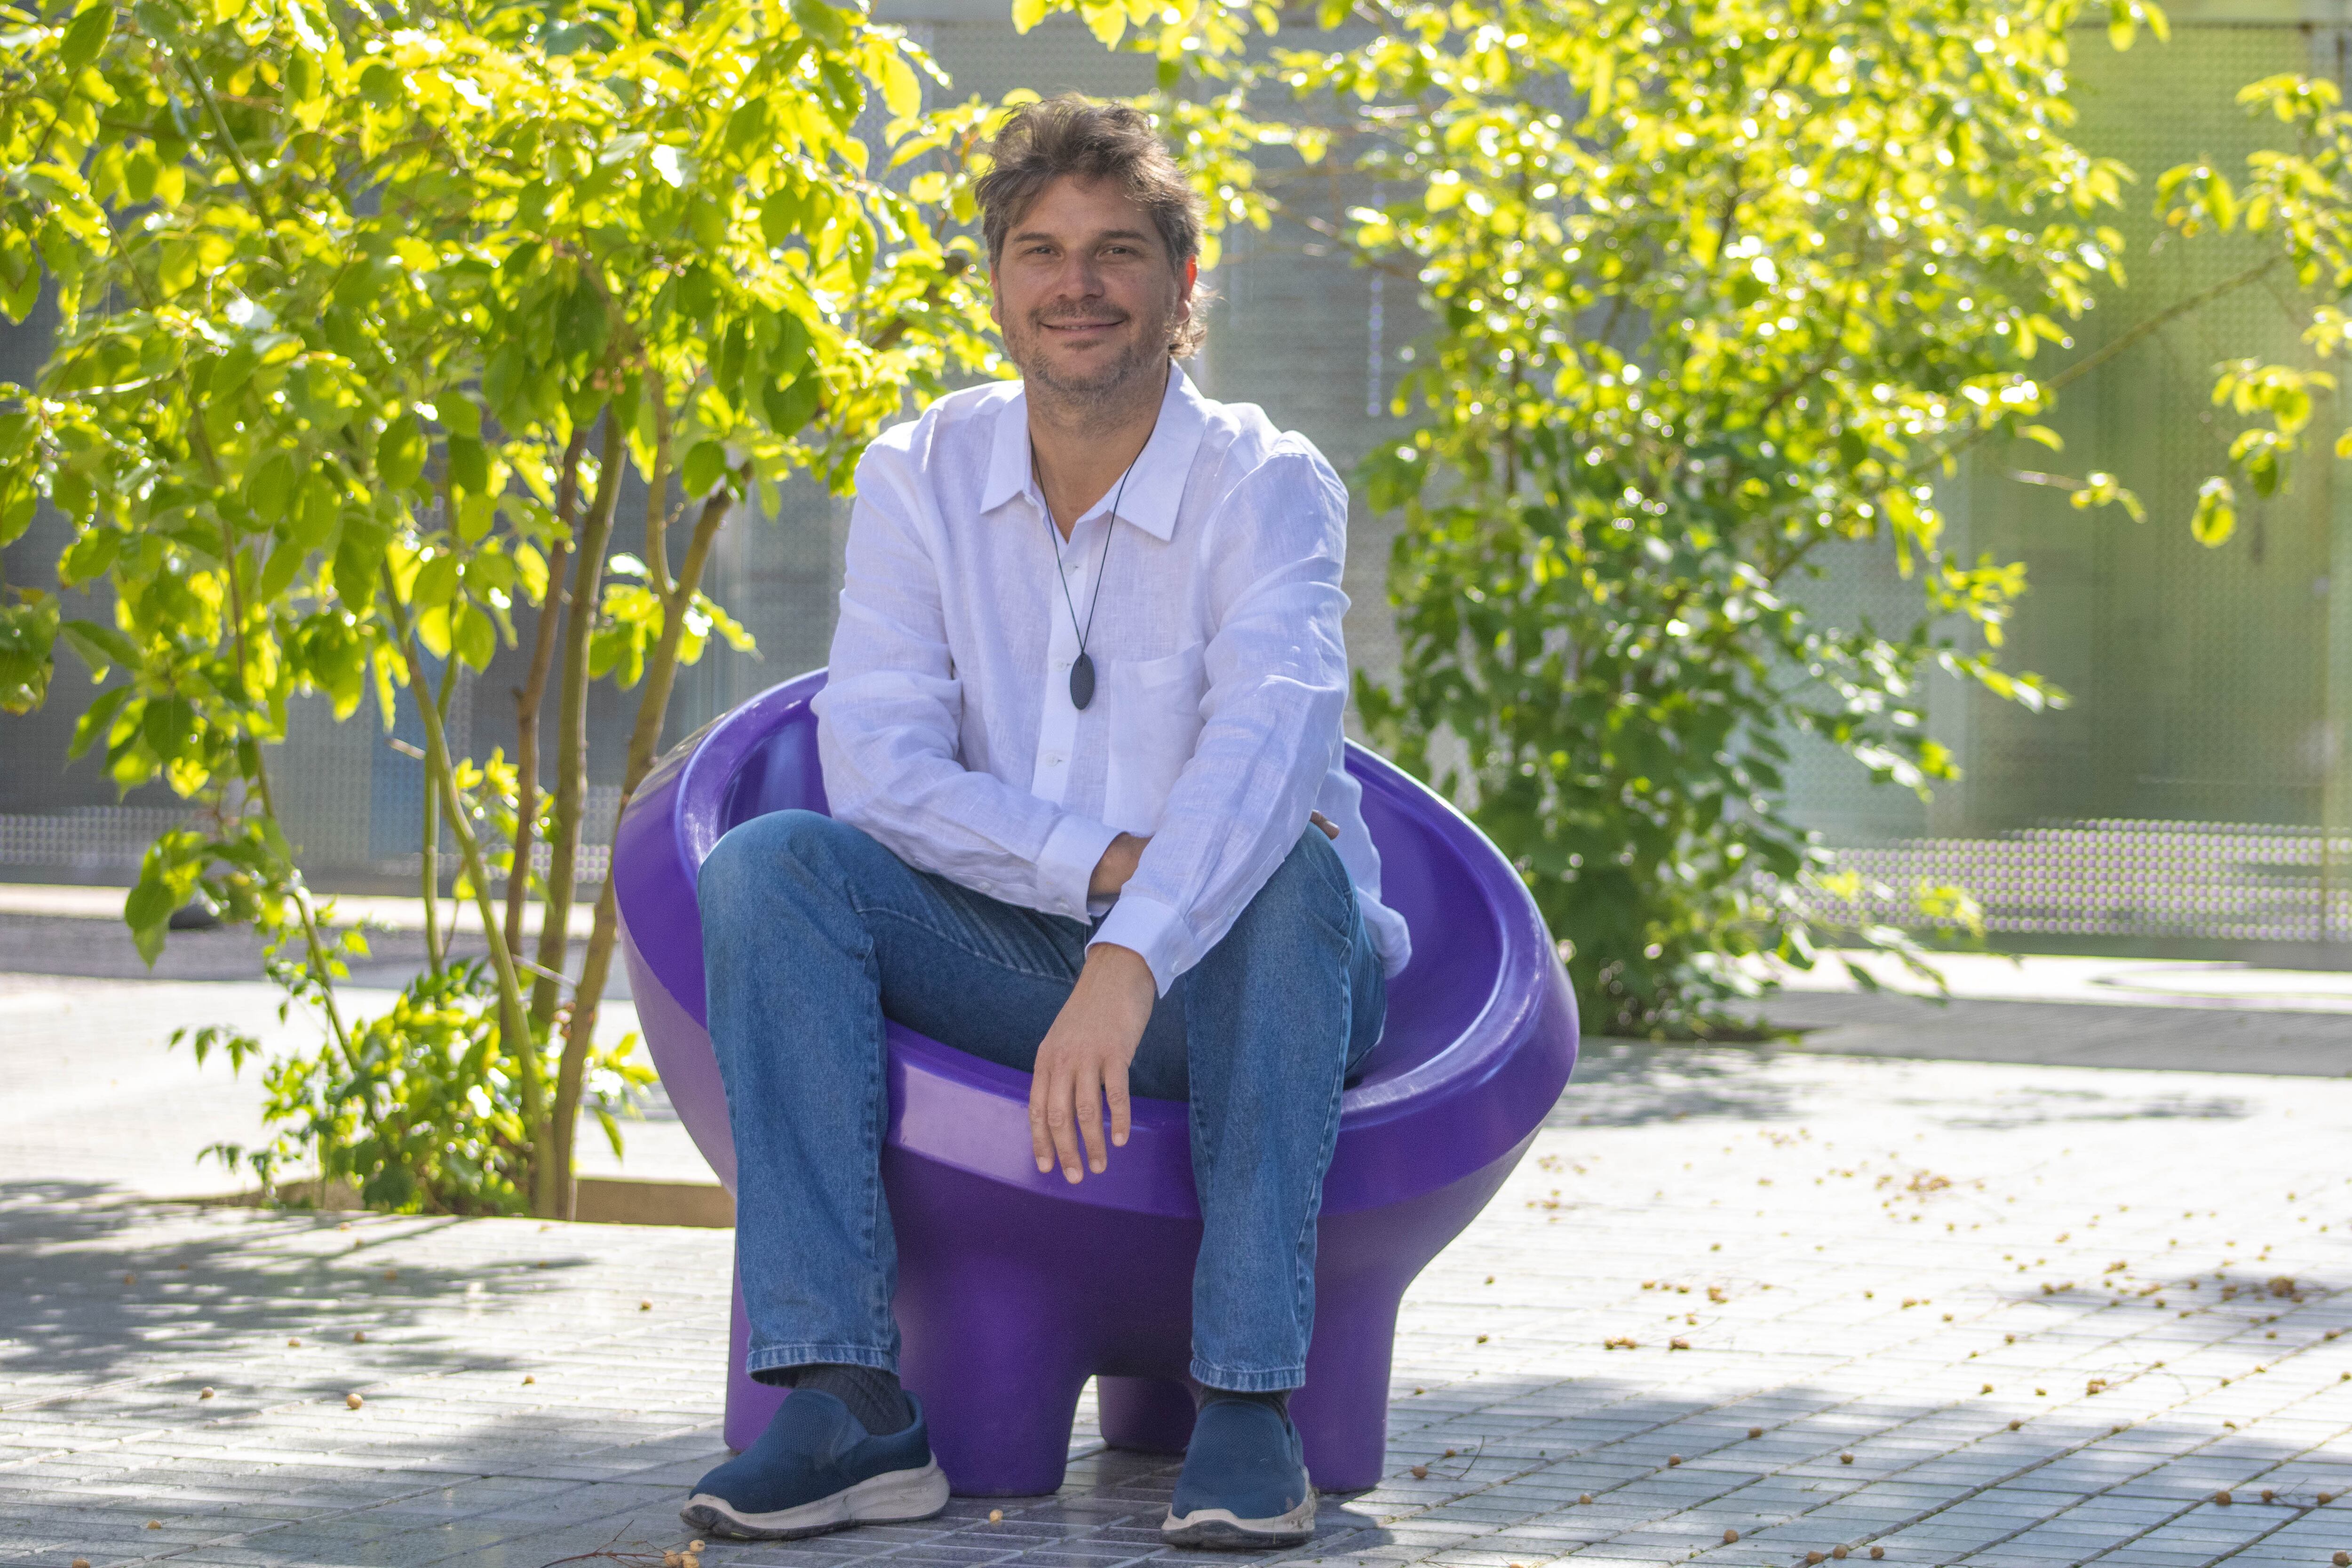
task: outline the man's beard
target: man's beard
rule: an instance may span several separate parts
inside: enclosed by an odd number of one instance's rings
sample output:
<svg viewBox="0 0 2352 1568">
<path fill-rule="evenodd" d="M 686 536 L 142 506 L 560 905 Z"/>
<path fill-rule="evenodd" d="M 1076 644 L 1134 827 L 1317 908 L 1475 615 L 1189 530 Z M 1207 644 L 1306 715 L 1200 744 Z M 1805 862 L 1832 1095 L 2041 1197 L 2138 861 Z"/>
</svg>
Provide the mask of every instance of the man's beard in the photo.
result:
<svg viewBox="0 0 2352 1568">
<path fill-rule="evenodd" d="M 1108 415 L 1121 400 L 1118 395 L 1125 388 L 1161 384 L 1174 331 L 1173 310 L 1162 314 L 1152 329 L 1127 339 L 1116 354 L 1087 372 L 1075 375 L 1055 370 L 1042 341 L 1046 326 L 1056 320 L 1093 320 L 1070 312 L 1034 319 L 1021 331 L 1006 330 L 1003 334 L 1006 349 L 1034 396 L 1038 393 L 1076 411 L 1099 405 Z"/>
</svg>

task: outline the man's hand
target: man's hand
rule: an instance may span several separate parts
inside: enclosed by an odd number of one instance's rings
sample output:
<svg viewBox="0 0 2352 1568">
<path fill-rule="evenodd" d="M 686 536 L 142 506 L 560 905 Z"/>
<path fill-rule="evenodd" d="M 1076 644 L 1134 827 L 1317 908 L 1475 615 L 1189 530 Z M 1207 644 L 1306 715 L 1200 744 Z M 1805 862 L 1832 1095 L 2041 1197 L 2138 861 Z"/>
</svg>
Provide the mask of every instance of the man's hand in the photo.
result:
<svg viewBox="0 0 2352 1568">
<path fill-rule="evenodd" d="M 1083 1142 L 1086 1165 L 1098 1175 L 1108 1168 L 1102 1110 L 1107 1098 L 1110 1109 L 1109 1144 L 1124 1147 L 1129 1133 L 1129 1068 L 1150 1016 L 1158 990 L 1152 973 L 1139 953 L 1113 942 L 1090 947 L 1078 981 L 1040 1047 L 1034 1068 L 1029 1118 L 1034 1157 L 1040 1173 L 1050 1171 L 1057 1160 L 1068 1183 L 1081 1182 L 1080 1148 Z"/>
<path fill-rule="evenodd" d="M 1135 872 L 1143 851 L 1150 842 L 1148 837 L 1122 831 L 1104 851 L 1090 879 L 1088 893 L 1090 899 L 1109 899 L 1117 896 Z"/>
</svg>

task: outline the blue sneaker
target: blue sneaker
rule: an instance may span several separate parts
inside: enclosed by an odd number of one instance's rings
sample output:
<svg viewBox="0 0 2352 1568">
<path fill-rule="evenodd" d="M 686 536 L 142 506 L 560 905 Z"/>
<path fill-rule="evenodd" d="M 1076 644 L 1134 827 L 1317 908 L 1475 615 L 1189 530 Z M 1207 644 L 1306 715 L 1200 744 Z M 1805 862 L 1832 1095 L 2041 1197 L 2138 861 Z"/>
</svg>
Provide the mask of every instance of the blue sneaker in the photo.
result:
<svg viewBox="0 0 2352 1568">
<path fill-rule="evenodd" d="M 786 1539 L 814 1535 L 860 1523 L 922 1520 L 942 1512 L 950 1496 L 949 1483 L 930 1453 L 921 1405 L 908 1394 L 915 1419 L 903 1432 L 877 1437 L 868 1434 L 839 1398 L 806 1388 L 792 1394 L 754 1446 L 703 1477 L 680 1514 L 689 1527 L 712 1535 L 740 1540 Z"/>
<path fill-rule="evenodd" d="M 1312 1538 L 1318 1498 L 1306 1472 L 1300 1434 L 1286 1414 L 1254 1400 L 1211 1397 L 1201 1408 L 1161 1533 L 1168 1543 L 1198 1548 L 1251 1551 L 1296 1546 Z"/>
</svg>

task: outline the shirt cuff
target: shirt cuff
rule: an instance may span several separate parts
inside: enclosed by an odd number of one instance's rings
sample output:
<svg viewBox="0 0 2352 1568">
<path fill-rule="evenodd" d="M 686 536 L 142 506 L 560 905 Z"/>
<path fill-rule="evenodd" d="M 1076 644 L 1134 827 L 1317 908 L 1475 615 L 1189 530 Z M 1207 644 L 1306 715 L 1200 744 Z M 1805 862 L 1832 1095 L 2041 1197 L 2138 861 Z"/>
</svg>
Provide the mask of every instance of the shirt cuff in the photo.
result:
<svg viewBox="0 0 2352 1568">
<path fill-rule="evenodd" d="M 1190 931 L 1174 907 L 1147 897 L 1124 893 L 1097 929 L 1087 946 L 1112 943 L 1135 951 L 1145 960 L 1154 977 L 1158 994 L 1164 995 L 1175 978 L 1193 964 L 1192 943 Z"/>
<path fill-rule="evenodd" d="M 1037 883 L 1045 910 L 1080 920 L 1091 919 L 1088 909 L 1089 885 L 1094 872 L 1108 847 L 1118 836 L 1118 831 L 1075 813 L 1067 813 L 1055 825 L 1036 859 Z"/>
</svg>

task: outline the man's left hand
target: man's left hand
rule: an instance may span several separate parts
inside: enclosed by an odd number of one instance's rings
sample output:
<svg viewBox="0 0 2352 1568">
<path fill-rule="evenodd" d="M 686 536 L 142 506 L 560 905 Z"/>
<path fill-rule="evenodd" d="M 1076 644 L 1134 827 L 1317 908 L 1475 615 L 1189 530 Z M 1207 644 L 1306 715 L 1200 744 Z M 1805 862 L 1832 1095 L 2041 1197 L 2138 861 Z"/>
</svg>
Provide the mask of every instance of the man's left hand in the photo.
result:
<svg viewBox="0 0 2352 1568">
<path fill-rule="evenodd" d="M 1079 979 L 1041 1045 L 1034 1064 L 1029 1110 L 1034 1152 L 1040 1173 L 1050 1171 L 1057 1161 L 1067 1182 L 1081 1182 L 1081 1144 L 1086 1166 L 1097 1174 L 1108 1169 L 1103 1106 L 1109 1103 L 1108 1145 L 1125 1146 L 1129 1131 L 1129 1069 L 1156 1002 L 1157 987 L 1148 963 L 1133 950 L 1109 942 L 1089 948 Z"/>
</svg>

